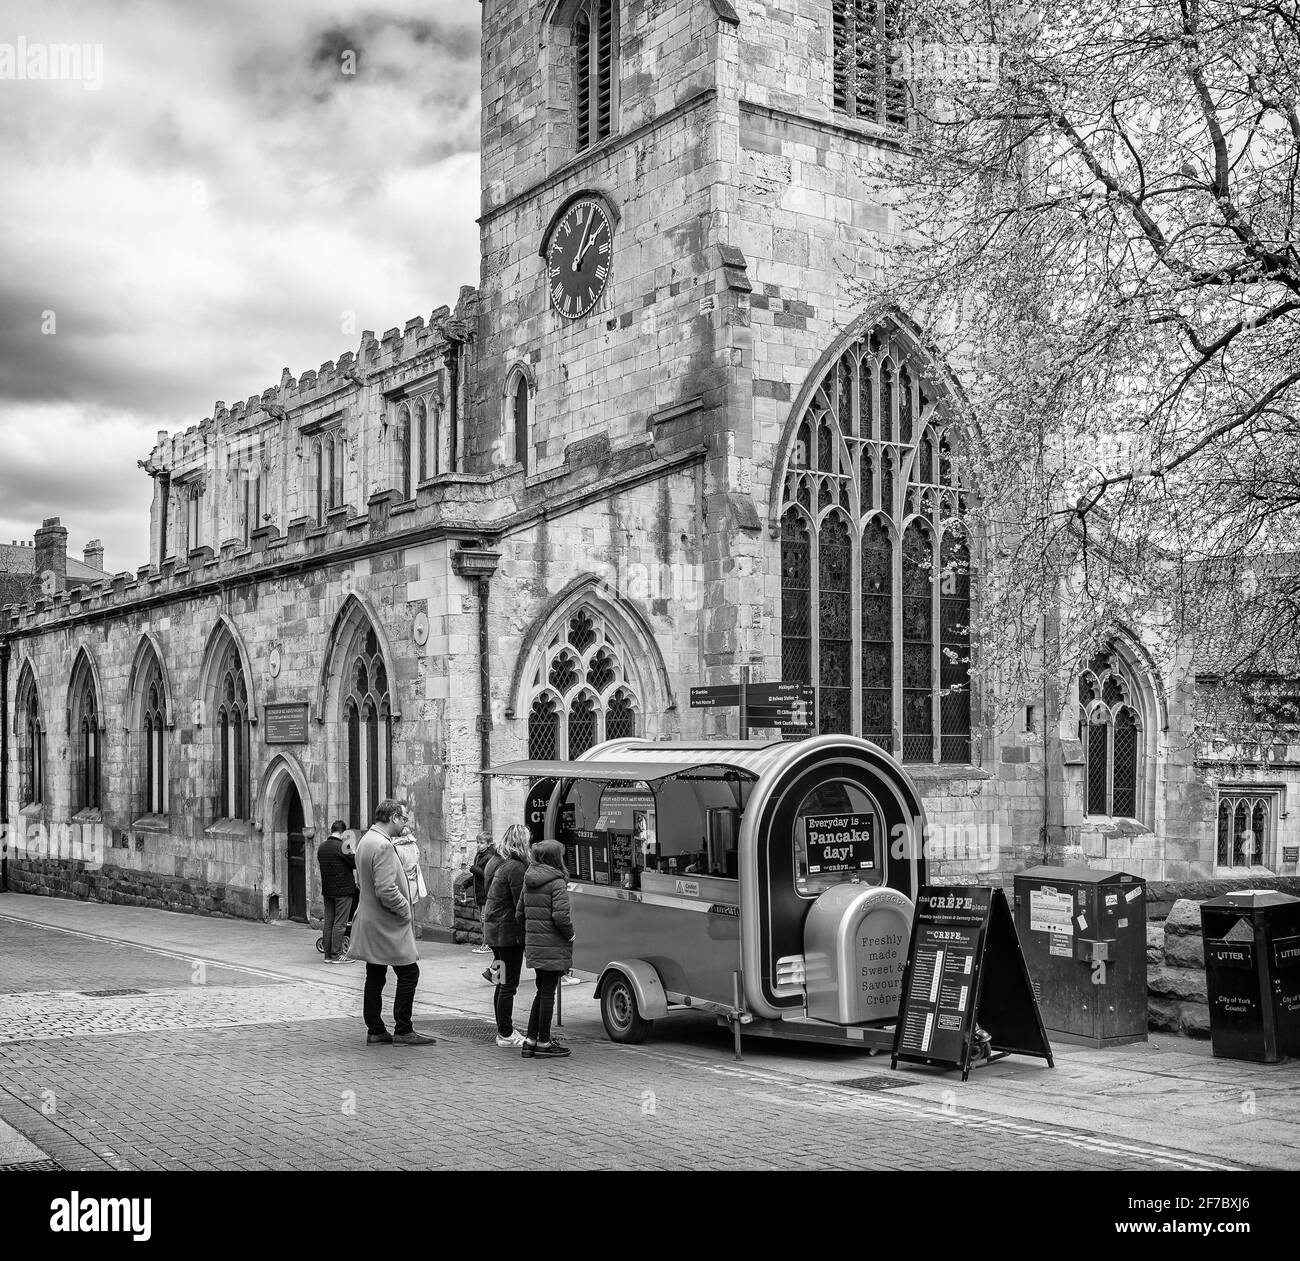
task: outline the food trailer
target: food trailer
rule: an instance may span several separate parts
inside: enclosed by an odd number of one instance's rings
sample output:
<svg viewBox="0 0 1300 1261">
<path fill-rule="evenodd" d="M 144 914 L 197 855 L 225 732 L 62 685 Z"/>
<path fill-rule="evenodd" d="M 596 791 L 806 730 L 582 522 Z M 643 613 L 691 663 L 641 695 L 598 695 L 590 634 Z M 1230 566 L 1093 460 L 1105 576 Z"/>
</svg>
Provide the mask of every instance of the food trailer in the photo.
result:
<svg viewBox="0 0 1300 1261">
<path fill-rule="evenodd" d="M 706 1011 L 733 1030 L 739 1055 L 741 1033 L 833 1041 L 879 1050 L 891 1047 L 916 893 L 925 880 L 924 811 L 919 793 L 901 766 L 875 744 L 849 736 L 819 736 L 801 740 L 673 743 L 633 739 L 608 740 L 574 761 L 525 760 L 493 768 L 493 775 L 527 777 L 540 838 L 557 839 L 565 848 L 575 932 L 574 969 L 595 980 L 605 1030 L 615 1042 L 641 1042 L 657 1020 L 677 1012 Z"/>
</svg>

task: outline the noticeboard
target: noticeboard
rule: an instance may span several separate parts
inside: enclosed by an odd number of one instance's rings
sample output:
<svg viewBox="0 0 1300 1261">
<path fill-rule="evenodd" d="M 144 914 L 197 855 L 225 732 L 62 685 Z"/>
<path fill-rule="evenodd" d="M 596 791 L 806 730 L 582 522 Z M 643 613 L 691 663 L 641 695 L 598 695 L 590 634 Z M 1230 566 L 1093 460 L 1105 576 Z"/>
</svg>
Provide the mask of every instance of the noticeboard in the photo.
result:
<svg viewBox="0 0 1300 1261">
<path fill-rule="evenodd" d="M 810 875 L 875 869 L 875 816 L 871 814 L 813 815 L 805 818 L 808 870 Z"/>
<path fill-rule="evenodd" d="M 918 893 L 893 1049 L 892 1068 L 901 1060 L 961 1068 L 964 1082 L 977 1055 L 989 1060 L 1015 1053 L 1053 1060 L 1004 891 L 980 886 L 958 887 L 924 886 Z"/>
<path fill-rule="evenodd" d="M 308 742 L 308 704 L 303 702 L 268 704 L 264 706 L 263 741 L 268 744 L 299 744 Z"/>
</svg>

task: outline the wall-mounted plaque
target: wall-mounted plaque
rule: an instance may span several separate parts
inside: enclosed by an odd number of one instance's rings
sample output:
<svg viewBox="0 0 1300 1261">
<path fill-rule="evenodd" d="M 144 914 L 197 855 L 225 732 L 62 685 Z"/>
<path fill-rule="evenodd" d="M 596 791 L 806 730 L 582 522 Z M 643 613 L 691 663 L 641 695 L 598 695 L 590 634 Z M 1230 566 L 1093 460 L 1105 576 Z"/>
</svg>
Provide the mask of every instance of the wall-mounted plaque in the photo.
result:
<svg viewBox="0 0 1300 1261">
<path fill-rule="evenodd" d="M 308 704 L 304 702 L 266 704 L 264 708 L 263 738 L 266 744 L 299 744 L 308 742 Z"/>
</svg>

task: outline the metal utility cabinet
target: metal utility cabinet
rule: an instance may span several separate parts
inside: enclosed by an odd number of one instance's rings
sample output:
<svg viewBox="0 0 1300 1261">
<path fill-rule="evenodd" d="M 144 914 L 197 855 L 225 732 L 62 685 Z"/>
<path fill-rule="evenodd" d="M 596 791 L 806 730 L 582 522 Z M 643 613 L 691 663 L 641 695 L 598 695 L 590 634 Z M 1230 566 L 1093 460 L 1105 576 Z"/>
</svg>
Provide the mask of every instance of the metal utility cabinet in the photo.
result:
<svg viewBox="0 0 1300 1261">
<path fill-rule="evenodd" d="M 1046 1031 L 1055 1039 L 1101 1048 L 1147 1040 L 1147 1002 L 1145 884 L 1140 878 L 1121 872 L 1078 867 L 1037 867 L 1014 876 L 1016 926 Z"/>
<path fill-rule="evenodd" d="M 1300 899 L 1275 891 L 1246 890 L 1217 897 L 1201 904 L 1201 912 L 1213 1054 L 1220 1057 L 1275 1063 L 1287 1056 L 1300 1056 Z"/>
</svg>

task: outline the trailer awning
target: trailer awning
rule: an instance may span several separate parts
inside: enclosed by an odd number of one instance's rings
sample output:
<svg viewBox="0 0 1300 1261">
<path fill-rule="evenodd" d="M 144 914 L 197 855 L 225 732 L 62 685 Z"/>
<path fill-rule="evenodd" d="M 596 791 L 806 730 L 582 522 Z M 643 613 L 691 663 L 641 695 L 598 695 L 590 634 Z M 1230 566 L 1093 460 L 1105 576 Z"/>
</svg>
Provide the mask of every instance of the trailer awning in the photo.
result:
<svg viewBox="0 0 1300 1261">
<path fill-rule="evenodd" d="M 504 777 L 511 776 L 534 779 L 550 778 L 607 781 L 653 782 L 686 773 L 711 770 L 726 774 L 731 768 L 706 761 L 697 762 L 605 761 L 523 760 L 500 765 L 486 770 L 485 774 Z"/>
</svg>

